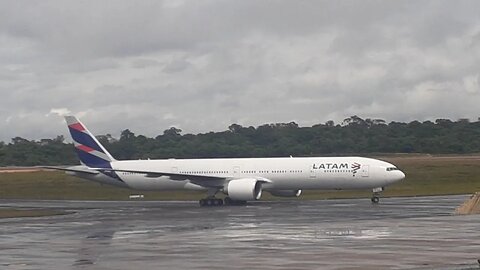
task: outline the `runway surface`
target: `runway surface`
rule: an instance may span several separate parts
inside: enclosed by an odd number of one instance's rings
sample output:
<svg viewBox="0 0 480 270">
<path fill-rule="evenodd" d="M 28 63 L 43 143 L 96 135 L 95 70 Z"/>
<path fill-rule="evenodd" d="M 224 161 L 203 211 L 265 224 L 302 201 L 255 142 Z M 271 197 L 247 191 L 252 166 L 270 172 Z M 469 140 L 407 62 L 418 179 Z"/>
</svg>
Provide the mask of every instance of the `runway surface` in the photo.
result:
<svg viewBox="0 0 480 270">
<path fill-rule="evenodd" d="M 260 202 L 245 206 L 209 208 L 200 208 L 196 202 L 146 202 L 142 201 L 114 202 L 46 201 L 0 201 L 0 206 L 63 209 L 71 214 L 61 216 L 29 218 L 0 219 L 0 269 L 344 269 L 427 269 L 475 263 L 480 256 L 480 215 L 468 216 L 453 216 L 453 212 L 468 196 L 448 196 L 446 197 L 384 198 L 379 205 L 372 205 L 368 199 L 310 201 L 294 201 Z"/>
</svg>

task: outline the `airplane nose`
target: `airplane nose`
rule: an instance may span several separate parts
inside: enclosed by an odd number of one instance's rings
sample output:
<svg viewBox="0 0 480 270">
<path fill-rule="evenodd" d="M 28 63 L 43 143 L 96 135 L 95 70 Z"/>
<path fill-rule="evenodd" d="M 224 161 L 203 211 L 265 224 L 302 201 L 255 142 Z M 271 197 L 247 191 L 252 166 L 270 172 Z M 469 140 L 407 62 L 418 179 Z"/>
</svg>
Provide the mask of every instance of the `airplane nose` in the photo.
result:
<svg viewBox="0 0 480 270">
<path fill-rule="evenodd" d="M 405 174 L 401 171 L 399 170 L 398 172 L 399 176 L 398 181 L 403 180 L 405 178 Z"/>
</svg>

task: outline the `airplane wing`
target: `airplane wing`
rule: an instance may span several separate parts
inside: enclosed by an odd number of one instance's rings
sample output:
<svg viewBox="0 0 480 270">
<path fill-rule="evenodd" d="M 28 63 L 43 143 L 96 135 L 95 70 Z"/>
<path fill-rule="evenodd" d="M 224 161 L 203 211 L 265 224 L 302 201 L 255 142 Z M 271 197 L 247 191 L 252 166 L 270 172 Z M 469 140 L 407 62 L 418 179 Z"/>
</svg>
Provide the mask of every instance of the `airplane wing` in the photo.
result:
<svg viewBox="0 0 480 270">
<path fill-rule="evenodd" d="M 85 168 L 71 167 L 66 167 L 48 166 L 38 166 L 38 168 L 50 169 L 57 170 L 73 172 L 80 173 L 93 174 L 91 175 L 99 174 L 99 172 L 98 171 Z"/>
<path fill-rule="evenodd" d="M 170 179 L 175 180 L 190 180 L 193 178 L 205 179 L 216 180 L 224 180 L 228 178 L 229 177 L 214 176 L 202 175 L 186 174 L 176 173 L 172 173 L 156 171 L 147 171 L 137 170 L 115 169 L 105 169 L 101 168 L 103 169 L 94 169 L 97 170 L 102 171 L 123 172 L 132 173 L 145 174 L 147 178 L 148 177 L 157 178 L 157 177 L 166 176 L 170 177 Z"/>
<path fill-rule="evenodd" d="M 213 187 L 220 188 L 224 186 L 225 182 L 234 179 L 234 177 L 228 176 L 217 176 L 201 175 L 189 174 L 173 173 L 154 171 L 129 170 L 121 169 L 101 169 L 101 171 L 121 172 L 134 173 L 144 174 L 148 177 L 157 178 L 157 177 L 166 176 L 172 180 L 176 180 L 181 181 L 188 180 L 192 183 L 202 186 L 207 187 Z M 252 177 L 262 182 L 270 184 L 271 180 L 261 177 Z"/>
</svg>

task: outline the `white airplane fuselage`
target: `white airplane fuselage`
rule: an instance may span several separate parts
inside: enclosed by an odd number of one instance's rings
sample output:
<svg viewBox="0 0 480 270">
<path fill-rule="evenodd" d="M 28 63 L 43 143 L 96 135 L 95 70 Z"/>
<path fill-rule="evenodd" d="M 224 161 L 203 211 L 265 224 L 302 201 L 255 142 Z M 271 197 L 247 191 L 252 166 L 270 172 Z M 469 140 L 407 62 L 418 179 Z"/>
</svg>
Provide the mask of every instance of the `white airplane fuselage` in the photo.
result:
<svg viewBox="0 0 480 270">
<path fill-rule="evenodd" d="M 137 160 L 115 161 L 111 163 L 112 169 L 117 170 L 116 175 L 119 179 L 105 174 L 91 175 L 74 172 L 70 174 L 96 181 L 102 183 L 126 187 L 139 190 L 174 190 L 178 189 L 199 190 L 208 190 L 205 186 L 196 184 L 188 179 L 182 180 L 173 180 L 168 176 L 150 176 L 145 173 L 136 173 L 127 171 L 158 171 L 203 177 L 207 176 L 221 177 L 227 179 L 257 178 L 266 180 L 262 185 L 262 189 L 267 191 L 274 190 L 296 190 L 319 189 L 331 190 L 354 189 L 367 189 L 387 186 L 404 178 L 406 176 L 392 164 L 379 160 L 360 157 L 313 157 L 309 158 L 251 158 L 229 159 L 178 159 L 156 160 Z"/>
</svg>

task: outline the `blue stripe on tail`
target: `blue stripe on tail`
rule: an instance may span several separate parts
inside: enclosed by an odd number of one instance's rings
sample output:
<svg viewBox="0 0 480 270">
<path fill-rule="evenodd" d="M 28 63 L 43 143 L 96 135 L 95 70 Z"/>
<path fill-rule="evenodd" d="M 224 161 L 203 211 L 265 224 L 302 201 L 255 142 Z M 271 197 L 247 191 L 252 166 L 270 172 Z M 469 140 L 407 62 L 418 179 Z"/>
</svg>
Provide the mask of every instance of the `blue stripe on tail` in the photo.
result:
<svg viewBox="0 0 480 270">
<path fill-rule="evenodd" d="M 111 169 L 112 168 L 109 161 L 98 157 L 88 153 L 76 148 L 76 152 L 81 162 L 87 166 L 93 168 L 103 168 L 107 169 L 107 168 Z"/>
<path fill-rule="evenodd" d="M 69 128 L 70 133 L 74 141 L 75 141 L 80 144 L 96 150 L 100 152 L 104 153 L 104 152 L 101 147 L 97 144 L 93 138 L 89 135 L 80 131 L 76 130 L 72 128 Z"/>
</svg>

